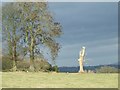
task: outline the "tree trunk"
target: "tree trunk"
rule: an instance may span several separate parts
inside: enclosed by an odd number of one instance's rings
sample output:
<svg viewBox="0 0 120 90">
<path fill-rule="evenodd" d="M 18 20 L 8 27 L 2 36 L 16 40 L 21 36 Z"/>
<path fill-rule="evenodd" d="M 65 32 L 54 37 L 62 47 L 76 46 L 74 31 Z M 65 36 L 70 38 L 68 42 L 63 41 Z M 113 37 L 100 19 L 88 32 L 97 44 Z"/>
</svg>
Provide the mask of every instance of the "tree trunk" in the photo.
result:
<svg viewBox="0 0 120 90">
<path fill-rule="evenodd" d="M 29 67 L 30 71 L 35 71 L 34 62 L 34 42 L 33 38 L 31 38 L 31 42 L 30 51 L 30 69 Z"/>
<path fill-rule="evenodd" d="M 85 47 L 82 47 L 82 49 L 79 54 L 79 59 L 78 59 L 80 67 L 79 72 L 82 73 L 84 72 L 83 67 L 83 62 L 85 55 Z"/>
<path fill-rule="evenodd" d="M 11 70 L 13 71 L 13 72 L 17 70 L 16 63 L 14 59 L 13 61 L 13 66 Z"/>
<path fill-rule="evenodd" d="M 34 66 L 34 57 L 32 53 L 30 55 L 30 69 L 29 67 L 30 71 L 35 71 Z"/>
<path fill-rule="evenodd" d="M 17 70 L 16 63 L 16 58 L 17 60 L 16 56 L 17 58 L 16 51 L 16 43 L 14 41 L 13 49 L 13 53 L 12 51 L 13 55 L 12 58 L 13 56 L 13 64 L 12 71 L 16 71 Z"/>
<path fill-rule="evenodd" d="M 81 55 L 79 62 L 80 68 L 79 72 L 82 73 L 84 72 L 83 67 L 83 57 Z"/>
</svg>

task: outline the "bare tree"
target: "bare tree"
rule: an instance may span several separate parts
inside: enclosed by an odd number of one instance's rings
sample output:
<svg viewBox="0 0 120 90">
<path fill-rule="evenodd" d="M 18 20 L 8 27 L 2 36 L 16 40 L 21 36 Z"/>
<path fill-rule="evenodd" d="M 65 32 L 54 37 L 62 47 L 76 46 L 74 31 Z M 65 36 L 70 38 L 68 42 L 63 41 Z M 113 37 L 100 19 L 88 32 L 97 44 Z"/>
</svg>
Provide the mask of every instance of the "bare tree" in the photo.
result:
<svg viewBox="0 0 120 90">
<path fill-rule="evenodd" d="M 40 47 L 38 46 L 43 45 L 49 48 L 51 53 L 52 59 L 54 62 L 56 57 L 58 54 L 58 50 L 59 52 L 60 47 L 59 43 L 56 42 L 55 38 L 60 36 L 62 34 L 61 27 L 60 23 L 56 22 L 55 22 L 53 17 L 49 11 L 47 5 L 47 3 L 45 2 L 27 2 L 25 3 L 19 3 L 20 8 L 22 16 L 22 19 L 24 23 L 23 24 L 24 37 L 23 39 L 25 46 L 27 49 L 27 53 L 29 54 L 30 60 L 30 70 L 33 71 L 34 71 L 35 67 L 34 66 L 34 62 L 35 54 L 39 54 L 40 52 Z"/>
<path fill-rule="evenodd" d="M 16 70 L 16 65 L 15 60 L 16 62 L 18 51 L 17 53 L 17 48 L 20 49 L 18 45 L 22 45 L 22 48 L 26 55 L 29 55 L 30 59 L 30 70 L 33 71 L 35 70 L 34 59 L 35 61 L 35 54 L 41 54 L 40 51 L 40 46 L 44 45 L 44 46 L 48 47 L 51 53 L 52 60 L 55 62 L 55 58 L 57 57 L 60 47 L 59 43 L 57 43 L 55 38 L 59 37 L 62 34 L 61 27 L 60 23 L 56 22 L 55 21 L 52 15 L 48 9 L 47 3 L 45 2 L 20 2 L 16 3 L 10 3 L 6 5 L 3 6 L 3 17 L 2 15 L 3 21 L 3 31 L 5 36 L 4 39 L 6 39 L 8 47 L 9 55 L 11 56 L 14 63 L 13 66 L 13 70 Z"/>
<path fill-rule="evenodd" d="M 3 33 L 2 37 L 3 35 L 2 39 L 3 43 L 7 43 L 8 44 L 4 44 L 3 47 L 7 46 L 8 47 L 7 51 L 8 49 L 8 54 L 10 58 L 13 62 L 13 66 L 12 70 L 15 71 L 16 71 L 16 63 L 18 55 L 18 54 L 17 50 L 20 44 L 19 43 L 20 38 L 22 37 L 22 33 L 20 29 L 21 25 L 20 14 L 18 10 L 18 8 L 15 4 L 11 3 L 7 4 L 9 3 L 7 3 L 3 5 L 2 10 L 2 33 Z"/>
</svg>

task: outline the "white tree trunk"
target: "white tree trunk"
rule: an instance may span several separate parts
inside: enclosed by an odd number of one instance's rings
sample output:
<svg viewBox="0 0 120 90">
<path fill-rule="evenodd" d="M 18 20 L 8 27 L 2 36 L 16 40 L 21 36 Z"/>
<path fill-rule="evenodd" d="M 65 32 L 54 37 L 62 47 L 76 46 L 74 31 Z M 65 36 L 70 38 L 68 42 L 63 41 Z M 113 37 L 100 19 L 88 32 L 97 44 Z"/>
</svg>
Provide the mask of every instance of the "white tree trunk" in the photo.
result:
<svg viewBox="0 0 120 90">
<path fill-rule="evenodd" d="M 82 73 L 84 72 L 83 66 L 83 62 L 85 54 L 85 47 L 82 47 L 82 49 L 79 54 L 79 59 L 78 59 L 80 67 L 79 72 Z"/>
</svg>

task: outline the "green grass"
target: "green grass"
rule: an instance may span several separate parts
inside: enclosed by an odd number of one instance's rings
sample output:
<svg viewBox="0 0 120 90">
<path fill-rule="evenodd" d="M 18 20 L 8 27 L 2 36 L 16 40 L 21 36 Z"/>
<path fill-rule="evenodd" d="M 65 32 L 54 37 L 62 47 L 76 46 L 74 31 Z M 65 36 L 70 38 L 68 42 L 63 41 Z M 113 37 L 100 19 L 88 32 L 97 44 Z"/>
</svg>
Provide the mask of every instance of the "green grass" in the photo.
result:
<svg viewBox="0 0 120 90">
<path fill-rule="evenodd" d="M 21 87 L 26 88 L 117 88 L 118 86 L 118 74 L 100 74 L 88 73 L 84 74 L 74 73 L 42 73 L 38 72 L 40 73 L 27 72 L 29 73 L 25 72 L 3 72 L 2 75 L 2 87 L 6 88 L 10 87 L 8 88 L 17 88 Z"/>
</svg>

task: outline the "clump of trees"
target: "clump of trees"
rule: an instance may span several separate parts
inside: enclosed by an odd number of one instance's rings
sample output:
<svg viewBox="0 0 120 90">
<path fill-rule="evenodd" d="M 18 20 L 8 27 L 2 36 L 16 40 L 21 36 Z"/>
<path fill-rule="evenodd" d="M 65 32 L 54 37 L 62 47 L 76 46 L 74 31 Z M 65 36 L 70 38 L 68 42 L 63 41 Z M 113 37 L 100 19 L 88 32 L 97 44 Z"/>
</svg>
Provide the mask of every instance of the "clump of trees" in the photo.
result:
<svg viewBox="0 0 120 90">
<path fill-rule="evenodd" d="M 7 48 L 5 53 L 5 50 L 3 50 L 3 53 L 5 56 L 8 55 L 10 60 L 12 61 L 12 66 L 11 70 L 14 71 L 18 70 L 17 69 L 17 64 L 19 60 L 19 58 L 23 59 L 25 57 L 29 57 L 30 62 L 29 63 L 29 70 L 31 71 L 35 71 L 39 68 L 36 68 L 35 58 L 41 56 L 43 57 L 39 57 L 44 60 L 45 60 L 45 58 L 42 52 L 44 52 L 44 48 L 43 50 L 40 48 L 44 47 L 48 48 L 53 62 L 55 65 L 55 60 L 58 55 L 59 49 L 60 49 L 60 45 L 56 40 L 56 38 L 60 36 L 62 34 L 61 27 L 60 23 L 55 21 L 51 13 L 48 9 L 47 3 L 45 2 L 19 2 L 15 3 L 7 3 L 3 5 L 2 10 L 2 20 L 3 36 L 2 40 L 4 45 L 3 44 L 3 48 Z M 5 47 L 6 46 L 8 47 Z"/>
</svg>

